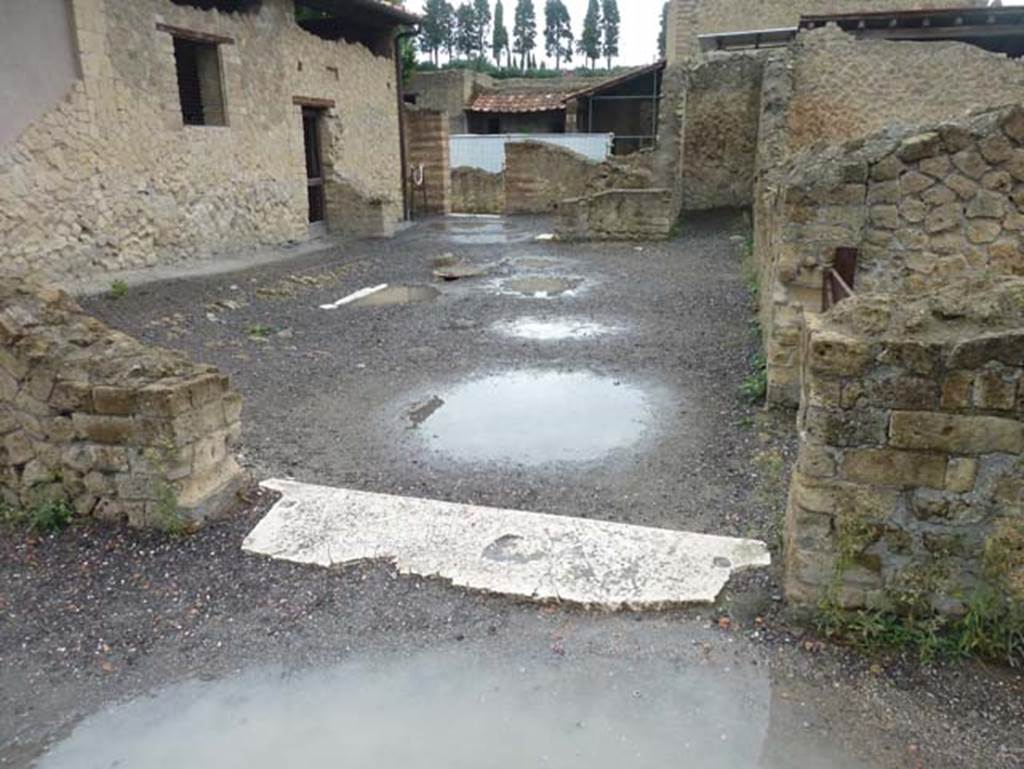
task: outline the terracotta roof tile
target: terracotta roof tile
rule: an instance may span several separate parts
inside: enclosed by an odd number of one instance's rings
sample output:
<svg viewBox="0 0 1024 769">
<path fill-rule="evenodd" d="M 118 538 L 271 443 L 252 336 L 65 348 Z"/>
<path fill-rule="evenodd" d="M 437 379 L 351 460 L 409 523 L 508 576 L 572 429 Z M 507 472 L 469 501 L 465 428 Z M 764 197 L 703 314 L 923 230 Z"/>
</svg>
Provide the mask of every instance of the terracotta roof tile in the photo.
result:
<svg viewBox="0 0 1024 769">
<path fill-rule="evenodd" d="M 564 92 L 535 93 L 491 93 L 477 95 L 468 107 L 468 111 L 477 112 L 502 113 L 506 114 L 553 111 L 565 110 L 565 103 L 569 94 Z"/>
</svg>

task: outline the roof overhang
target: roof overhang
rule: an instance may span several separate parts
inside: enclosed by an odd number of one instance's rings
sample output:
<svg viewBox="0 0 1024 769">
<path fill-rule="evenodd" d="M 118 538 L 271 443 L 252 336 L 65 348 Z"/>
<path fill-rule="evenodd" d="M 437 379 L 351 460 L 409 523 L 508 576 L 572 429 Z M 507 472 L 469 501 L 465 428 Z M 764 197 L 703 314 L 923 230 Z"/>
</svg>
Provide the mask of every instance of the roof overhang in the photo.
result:
<svg viewBox="0 0 1024 769">
<path fill-rule="evenodd" d="M 406 26 L 415 26 L 421 23 L 421 17 L 397 6 L 377 0 L 302 0 L 302 4 L 312 9 L 322 11 L 333 16 L 341 22 L 350 22 L 365 27 L 384 29 Z"/>
<path fill-rule="evenodd" d="M 737 50 L 751 50 L 782 47 L 790 44 L 800 30 L 796 27 L 786 27 L 758 30 L 712 34 L 698 35 L 701 50 L 705 52 Z"/>
</svg>

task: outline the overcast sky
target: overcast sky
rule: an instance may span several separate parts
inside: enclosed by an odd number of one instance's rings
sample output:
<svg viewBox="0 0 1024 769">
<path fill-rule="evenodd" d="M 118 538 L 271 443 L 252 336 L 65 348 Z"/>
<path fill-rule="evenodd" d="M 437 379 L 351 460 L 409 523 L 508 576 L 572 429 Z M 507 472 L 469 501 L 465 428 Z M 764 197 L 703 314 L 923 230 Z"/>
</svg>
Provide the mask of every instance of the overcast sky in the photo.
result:
<svg viewBox="0 0 1024 769">
<path fill-rule="evenodd" d="M 618 0 L 621 18 L 620 58 L 616 60 L 616 64 L 629 65 L 648 64 L 658 59 L 657 43 L 660 26 L 660 16 L 664 0 Z M 572 18 L 574 33 L 579 36 L 589 0 L 564 0 Z M 538 63 L 542 54 L 544 21 L 543 14 L 544 0 L 534 0 L 538 18 Z M 506 25 L 511 36 L 514 8 L 517 0 L 504 0 Z M 422 12 L 425 0 L 405 0 L 405 7 L 414 12 Z M 572 64 L 583 65 L 582 59 L 576 55 Z M 461 0 L 452 0 L 453 5 L 458 6 Z"/>
</svg>

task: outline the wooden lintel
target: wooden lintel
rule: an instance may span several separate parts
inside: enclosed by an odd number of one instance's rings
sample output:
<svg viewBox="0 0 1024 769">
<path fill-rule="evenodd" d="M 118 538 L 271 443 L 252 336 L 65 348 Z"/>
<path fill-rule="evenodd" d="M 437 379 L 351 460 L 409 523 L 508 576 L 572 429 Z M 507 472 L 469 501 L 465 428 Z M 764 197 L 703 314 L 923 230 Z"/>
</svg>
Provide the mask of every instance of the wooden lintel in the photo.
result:
<svg viewBox="0 0 1024 769">
<path fill-rule="evenodd" d="M 235 40 L 231 37 L 179 27 L 162 23 L 157 23 L 156 28 L 160 31 L 168 33 L 175 37 L 206 43 L 230 45 L 234 44 Z"/>
<path fill-rule="evenodd" d="M 337 105 L 333 99 L 298 96 L 293 96 L 293 103 L 294 105 L 316 109 L 332 109 Z"/>
</svg>

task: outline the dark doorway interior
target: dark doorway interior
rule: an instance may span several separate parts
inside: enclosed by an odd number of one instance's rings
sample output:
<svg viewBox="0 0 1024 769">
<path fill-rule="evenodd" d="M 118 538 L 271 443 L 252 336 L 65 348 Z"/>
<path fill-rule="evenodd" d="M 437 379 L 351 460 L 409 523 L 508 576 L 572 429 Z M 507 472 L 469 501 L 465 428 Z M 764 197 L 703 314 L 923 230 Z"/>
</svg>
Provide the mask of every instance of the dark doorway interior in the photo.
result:
<svg viewBox="0 0 1024 769">
<path fill-rule="evenodd" d="M 321 223 L 325 221 L 325 201 L 324 170 L 322 154 L 321 129 L 321 121 L 322 111 L 314 108 L 303 108 L 302 114 L 306 161 L 308 194 L 309 202 L 309 220 L 311 224 Z"/>
</svg>

